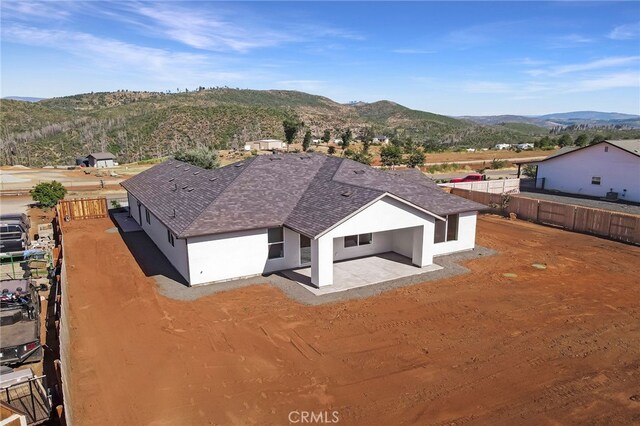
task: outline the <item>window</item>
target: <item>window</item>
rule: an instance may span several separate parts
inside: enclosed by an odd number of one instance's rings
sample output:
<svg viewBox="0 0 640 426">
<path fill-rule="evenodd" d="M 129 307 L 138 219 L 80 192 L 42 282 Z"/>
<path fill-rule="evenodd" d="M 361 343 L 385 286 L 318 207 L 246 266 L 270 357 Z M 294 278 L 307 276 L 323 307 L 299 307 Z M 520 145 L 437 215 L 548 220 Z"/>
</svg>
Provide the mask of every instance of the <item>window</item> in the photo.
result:
<svg viewBox="0 0 640 426">
<path fill-rule="evenodd" d="M 358 246 L 367 245 L 372 243 L 372 233 L 365 233 L 367 234 L 353 235 L 344 237 L 344 247 L 346 248 Z"/>
<path fill-rule="evenodd" d="M 453 215 L 446 215 L 446 221 L 436 221 L 435 228 L 434 239 L 434 243 L 440 243 L 448 241 L 454 241 L 458 239 L 458 230 L 459 214 Z"/>
<path fill-rule="evenodd" d="M 168 242 L 172 245 L 170 246 L 174 246 L 175 242 L 174 241 L 174 236 L 170 230 L 168 229 L 167 228 L 167 232 Z"/>
<path fill-rule="evenodd" d="M 282 227 L 276 228 L 268 228 L 268 259 L 275 259 L 284 257 L 284 233 Z"/>
<path fill-rule="evenodd" d="M 591 184 L 594 185 L 600 185 L 601 183 L 601 177 L 592 177 Z"/>
<path fill-rule="evenodd" d="M 146 221 L 149 225 L 151 223 L 150 220 L 150 213 L 148 209 L 146 207 L 145 209 L 145 213 Z"/>
</svg>

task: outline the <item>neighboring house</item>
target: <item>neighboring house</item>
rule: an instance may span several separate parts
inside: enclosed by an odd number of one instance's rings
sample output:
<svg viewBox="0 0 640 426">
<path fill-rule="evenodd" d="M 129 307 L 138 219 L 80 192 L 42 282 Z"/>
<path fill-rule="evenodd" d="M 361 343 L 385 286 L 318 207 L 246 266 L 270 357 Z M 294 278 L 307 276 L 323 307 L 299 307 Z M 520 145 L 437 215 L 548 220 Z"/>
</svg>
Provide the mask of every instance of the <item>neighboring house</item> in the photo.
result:
<svg viewBox="0 0 640 426">
<path fill-rule="evenodd" d="M 433 256 L 474 249 L 477 211 L 485 206 L 444 192 L 417 170 L 402 173 L 381 171 L 347 159 L 317 154 L 285 154 L 268 156 L 258 156 L 214 170 L 206 170 L 174 160 L 157 165 L 123 182 L 128 195 L 130 213 L 188 283 L 194 285 L 258 275 L 310 265 L 313 285 L 320 287 L 333 284 L 333 262 L 392 251 L 407 257 L 417 267 L 433 264 Z"/>
<path fill-rule="evenodd" d="M 244 147 L 244 151 L 249 151 L 256 150 L 260 151 L 279 150 L 286 149 L 286 143 L 280 140 L 276 139 L 264 139 L 260 140 L 247 142 Z"/>
<path fill-rule="evenodd" d="M 537 163 L 536 188 L 590 196 L 615 198 L 635 202 L 640 202 L 640 140 L 607 140 L 590 146 L 580 147 L 564 147 L 554 154 Z"/>
<path fill-rule="evenodd" d="M 517 148 L 521 150 L 530 150 L 534 148 L 534 144 L 532 143 L 520 143 L 522 144 L 517 144 L 516 147 Z"/>
<path fill-rule="evenodd" d="M 387 136 L 379 135 L 380 136 L 375 136 L 372 141 L 372 143 L 388 144 L 389 143 L 389 139 Z"/>
<path fill-rule="evenodd" d="M 106 152 L 101 152 L 97 153 L 92 153 L 87 156 L 87 165 L 90 167 L 102 168 L 113 167 L 117 164 L 114 163 L 115 156 L 113 154 Z"/>
<path fill-rule="evenodd" d="M 500 150 L 511 149 L 511 144 L 498 144 L 493 147 L 497 150 Z"/>
</svg>

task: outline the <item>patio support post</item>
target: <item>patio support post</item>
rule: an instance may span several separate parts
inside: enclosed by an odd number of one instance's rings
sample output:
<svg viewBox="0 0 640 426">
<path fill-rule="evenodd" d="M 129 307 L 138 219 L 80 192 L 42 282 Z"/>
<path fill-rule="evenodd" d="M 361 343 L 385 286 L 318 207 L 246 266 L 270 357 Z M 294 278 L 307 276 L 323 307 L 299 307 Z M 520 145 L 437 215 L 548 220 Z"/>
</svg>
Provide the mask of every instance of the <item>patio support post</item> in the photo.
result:
<svg viewBox="0 0 640 426">
<path fill-rule="evenodd" d="M 412 263 L 418 267 L 422 267 L 433 264 L 433 249 L 434 231 L 435 225 L 430 222 L 424 225 L 414 228 L 413 235 L 413 242 Z"/>
<path fill-rule="evenodd" d="M 319 287 L 325 286 L 333 284 L 333 239 L 326 236 L 311 240 L 311 281 L 314 286 Z"/>
</svg>

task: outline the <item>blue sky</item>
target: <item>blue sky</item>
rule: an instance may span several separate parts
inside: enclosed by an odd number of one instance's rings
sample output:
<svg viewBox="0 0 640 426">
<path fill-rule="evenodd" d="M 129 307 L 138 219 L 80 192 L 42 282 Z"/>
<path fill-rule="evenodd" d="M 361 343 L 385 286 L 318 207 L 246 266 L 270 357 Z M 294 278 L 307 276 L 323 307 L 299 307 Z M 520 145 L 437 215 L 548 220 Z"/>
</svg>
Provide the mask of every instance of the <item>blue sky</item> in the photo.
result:
<svg viewBox="0 0 640 426">
<path fill-rule="evenodd" d="M 640 2 L 279 2 L 224 3 L 220 2 L 37 2 L 2 0 L 1 96 L 49 97 L 119 89 L 165 91 L 203 86 L 224 86 L 259 89 L 293 89 L 327 96 L 339 102 L 391 100 L 413 108 L 449 115 L 532 114 L 581 110 L 613 111 L 640 114 Z"/>
</svg>

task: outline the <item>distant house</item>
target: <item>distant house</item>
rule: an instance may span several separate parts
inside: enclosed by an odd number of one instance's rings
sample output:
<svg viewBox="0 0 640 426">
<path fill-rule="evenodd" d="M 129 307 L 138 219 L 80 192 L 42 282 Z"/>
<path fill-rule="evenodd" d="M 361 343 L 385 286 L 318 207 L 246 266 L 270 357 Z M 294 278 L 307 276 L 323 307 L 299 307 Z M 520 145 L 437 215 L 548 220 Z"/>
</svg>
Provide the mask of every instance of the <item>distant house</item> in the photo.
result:
<svg viewBox="0 0 640 426">
<path fill-rule="evenodd" d="M 244 150 L 249 151 L 255 150 L 260 151 L 279 150 L 286 149 L 286 143 L 280 140 L 276 139 L 263 139 L 245 143 Z"/>
<path fill-rule="evenodd" d="M 392 252 L 403 256 L 419 270 L 434 263 L 434 256 L 473 249 L 475 244 L 476 215 L 484 206 L 443 191 L 418 171 L 400 174 L 379 170 L 348 159 L 316 154 L 259 155 L 215 170 L 206 170 L 172 159 L 125 180 L 122 185 L 127 191 L 131 215 L 189 284 L 195 285 L 228 280 L 302 267 L 310 266 L 312 284 L 317 287 L 333 285 L 334 262 Z"/>
<path fill-rule="evenodd" d="M 536 187 L 540 189 L 553 190 L 569 193 L 607 198 L 614 198 L 635 202 L 640 202 L 640 140 L 607 140 L 589 146 L 581 147 L 565 147 L 554 154 L 537 163 Z"/>
<path fill-rule="evenodd" d="M 534 144 L 532 143 L 520 143 L 522 144 L 517 144 L 516 147 L 521 150 L 530 150 L 534 148 Z"/>
<path fill-rule="evenodd" d="M 372 143 L 388 144 L 389 142 L 389 138 L 386 136 L 380 135 L 373 137 Z"/>
<path fill-rule="evenodd" d="M 97 153 L 92 153 L 87 156 L 87 164 L 89 167 L 102 168 L 114 167 L 116 165 L 114 161 L 116 156 L 108 152 L 99 152 Z"/>
<path fill-rule="evenodd" d="M 496 150 L 500 150 L 511 149 L 511 144 L 501 143 L 503 144 L 498 144 L 494 147 Z"/>
</svg>

